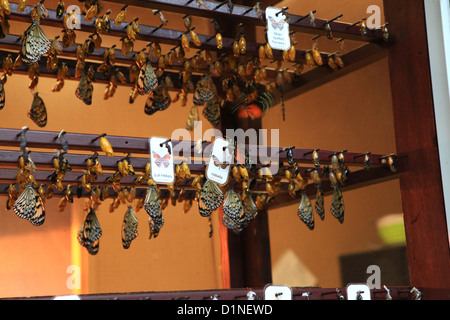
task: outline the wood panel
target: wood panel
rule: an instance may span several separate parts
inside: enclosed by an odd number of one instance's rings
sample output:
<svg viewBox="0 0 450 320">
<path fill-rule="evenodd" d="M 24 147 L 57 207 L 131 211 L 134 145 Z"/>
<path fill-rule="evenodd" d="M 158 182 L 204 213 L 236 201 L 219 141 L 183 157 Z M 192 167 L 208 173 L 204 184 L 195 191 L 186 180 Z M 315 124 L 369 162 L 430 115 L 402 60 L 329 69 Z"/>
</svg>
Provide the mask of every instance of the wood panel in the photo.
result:
<svg viewBox="0 0 450 320">
<path fill-rule="evenodd" d="M 398 154 L 408 153 L 410 171 L 400 176 L 400 183 L 404 215 L 407 251 L 411 285 L 421 287 L 425 299 L 450 299 L 450 263 L 448 231 L 446 222 L 436 130 L 431 84 L 423 0 L 398 0 L 396 1 L 384 1 L 386 21 L 390 21 L 390 27 L 393 31 L 395 44 L 388 50 L 397 150 Z"/>
</svg>

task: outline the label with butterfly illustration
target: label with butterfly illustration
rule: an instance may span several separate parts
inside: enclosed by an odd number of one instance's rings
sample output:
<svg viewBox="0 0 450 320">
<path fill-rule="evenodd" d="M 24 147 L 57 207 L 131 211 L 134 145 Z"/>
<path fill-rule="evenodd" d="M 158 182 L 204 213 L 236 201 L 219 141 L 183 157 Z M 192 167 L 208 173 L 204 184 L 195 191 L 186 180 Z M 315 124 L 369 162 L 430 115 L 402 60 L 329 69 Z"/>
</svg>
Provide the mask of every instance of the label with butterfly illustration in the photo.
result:
<svg viewBox="0 0 450 320">
<path fill-rule="evenodd" d="M 272 49 L 283 50 L 289 50 L 291 45 L 289 31 L 289 24 L 288 19 L 284 13 L 279 8 L 271 7 L 267 7 L 265 14 L 267 18 L 267 36 L 269 44 Z"/>
<path fill-rule="evenodd" d="M 224 139 L 220 138 L 216 138 L 213 143 L 211 154 L 208 165 L 207 164 L 206 174 L 206 178 L 220 185 L 225 185 L 228 181 L 232 159 L 234 154 L 234 148 L 229 142 Z"/>
<path fill-rule="evenodd" d="M 149 139 L 150 143 L 150 154 L 151 168 L 152 178 L 156 183 L 160 183 L 169 184 L 173 183 L 175 179 L 174 165 L 173 158 L 173 149 L 172 144 L 170 140 L 166 138 L 154 137 Z"/>
</svg>

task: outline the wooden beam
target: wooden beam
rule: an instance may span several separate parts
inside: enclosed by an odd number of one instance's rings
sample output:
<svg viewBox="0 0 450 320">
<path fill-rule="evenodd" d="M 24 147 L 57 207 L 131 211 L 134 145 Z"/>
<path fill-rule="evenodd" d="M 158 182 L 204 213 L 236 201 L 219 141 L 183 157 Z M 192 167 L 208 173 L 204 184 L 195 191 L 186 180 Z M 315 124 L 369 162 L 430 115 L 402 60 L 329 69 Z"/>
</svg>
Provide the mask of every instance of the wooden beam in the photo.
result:
<svg viewBox="0 0 450 320">
<path fill-rule="evenodd" d="M 352 190 L 400 178 L 401 175 L 409 170 L 408 155 L 402 155 L 397 158 L 395 165 L 396 171 L 394 172 L 387 166 L 376 167 L 369 170 L 360 169 L 350 173 L 344 185 L 340 185 L 340 190 L 343 192 Z M 285 191 L 281 194 L 276 196 L 269 205 L 269 209 L 279 208 L 294 204 L 299 204 L 301 194 L 299 191 L 294 198 Z M 317 191 L 317 187 L 311 183 L 304 189 L 310 199 L 314 199 Z M 333 194 L 333 189 L 327 179 L 324 179 L 322 185 L 324 196 Z"/>
<path fill-rule="evenodd" d="M 449 235 L 447 228 L 439 157 L 430 73 L 424 6 L 421 0 L 401 0 L 397 1 L 384 1 L 385 15 L 395 33 L 395 46 L 388 48 L 388 54 L 396 140 L 398 153 L 408 153 L 410 170 L 400 177 L 400 184 L 404 217 L 408 260 L 411 285 L 422 289 L 424 299 L 450 299 L 450 268 Z"/>
<path fill-rule="evenodd" d="M 136 137 L 114 136 L 106 136 L 116 154 L 122 153 L 140 154 L 149 155 L 149 139 Z M 59 132 L 27 130 L 25 134 L 27 148 L 61 149 L 61 144 L 58 138 Z M 95 134 L 84 134 L 65 132 L 64 137 L 68 144 L 70 152 L 74 150 L 95 151 L 101 152 L 98 137 L 103 133 Z M 354 166 L 363 166 L 362 157 L 358 157 L 361 153 L 344 150 L 319 150 L 317 152 L 321 164 L 330 164 L 330 155 L 344 151 L 344 160 L 346 164 Z M 258 146 L 260 154 L 266 155 L 269 157 L 260 156 L 258 165 L 271 159 L 276 157 L 281 164 L 289 159 L 285 147 L 276 147 Z M 21 129 L 12 129 L 0 128 L 0 146 L 13 146 L 19 148 L 19 136 L 22 131 Z M 293 147 L 292 152 L 294 162 L 301 164 L 312 164 L 311 149 L 304 149 Z M 193 150 L 194 141 L 182 141 L 172 140 L 173 147 L 175 151 L 182 150 Z M 378 166 L 383 164 L 381 158 L 385 155 L 370 153 L 370 161 L 372 166 Z M 210 146 L 210 142 L 203 143 L 203 153 Z M 181 151 L 180 156 L 183 155 Z"/>
<path fill-rule="evenodd" d="M 256 295 L 256 299 L 264 300 L 264 288 L 260 287 L 252 288 L 237 288 L 229 289 L 207 290 L 172 291 L 164 292 L 142 292 L 86 294 L 77 296 L 82 300 L 177 300 L 187 300 L 196 301 L 211 300 L 215 297 L 219 300 L 236 301 L 248 299 L 247 294 L 252 290 Z M 338 300 L 337 289 L 343 295 L 344 299 L 348 299 L 347 295 L 346 288 L 306 288 L 292 287 L 292 300 Z M 411 291 L 411 287 L 404 287 L 398 286 L 396 287 L 388 287 L 391 296 L 393 300 L 413 300 L 415 296 Z M 382 288 L 380 289 L 371 289 L 370 293 L 373 300 L 386 300 L 386 291 Z M 42 296 L 38 297 L 5 298 L 0 300 L 54 300 L 55 296 Z M 283 312 L 278 314 L 285 314 Z"/>
</svg>

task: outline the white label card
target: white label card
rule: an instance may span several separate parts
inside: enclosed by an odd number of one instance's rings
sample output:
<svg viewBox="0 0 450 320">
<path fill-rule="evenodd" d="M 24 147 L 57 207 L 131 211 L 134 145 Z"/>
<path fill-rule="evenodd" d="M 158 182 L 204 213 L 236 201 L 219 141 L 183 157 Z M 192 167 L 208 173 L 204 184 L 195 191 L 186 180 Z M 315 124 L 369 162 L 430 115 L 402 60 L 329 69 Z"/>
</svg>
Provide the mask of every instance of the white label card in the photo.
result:
<svg viewBox="0 0 450 320">
<path fill-rule="evenodd" d="M 370 289 L 367 285 L 363 284 L 349 284 L 347 287 L 347 300 L 371 300 L 371 296 Z"/>
<path fill-rule="evenodd" d="M 264 289 L 264 300 L 292 300 L 292 290 L 290 287 L 286 286 L 267 285 Z"/>
<path fill-rule="evenodd" d="M 216 138 L 213 143 L 211 154 L 208 164 L 206 172 L 206 178 L 220 185 L 225 185 L 228 180 L 230 171 L 231 163 L 234 153 L 234 147 L 230 145 L 230 143 L 224 139 L 220 138 Z"/>
<path fill-rule="evenodd" d="M 291 45 L 289 31 L 289 24 L 286 20 L 286 16 L 281 12 L 281 9 L 273 7 L 267 7 L 265 13 L 267 21 L 267 35 L 269 44 L 272 49 L 285 50 L 289 50 Z"/>
<path fill-rule="evenodd" d="M 173 158 L 173 147 L 171 141 L 166 138 L 153 137 L 149 139 L 150 143 L 150 154 L 151 168 L 152 178 L 156 183 L 160 183 L 169 184 L 173 183 L 175 179 L 174 165 Z"/>
</svg>

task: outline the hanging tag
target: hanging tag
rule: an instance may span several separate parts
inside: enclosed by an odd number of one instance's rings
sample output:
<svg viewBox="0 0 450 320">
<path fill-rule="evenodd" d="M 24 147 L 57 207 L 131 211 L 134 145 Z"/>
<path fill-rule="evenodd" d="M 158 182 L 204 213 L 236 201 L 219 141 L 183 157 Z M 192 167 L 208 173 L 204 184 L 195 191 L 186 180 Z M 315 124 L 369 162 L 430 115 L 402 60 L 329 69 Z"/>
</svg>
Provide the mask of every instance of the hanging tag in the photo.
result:
<svg viewBox="0 0 450 320">
<path fill-rule="evenodd" d="M 269 44 L 272 49 L 282 50 L 286 51 L 290 49 L 291 45 L 289 33 L 289 24 L 286 20 L 286 15 L 281 12 L 281 9 L 273 7 L 267 7 L 265 12 L 267 19 L 267 36 Z"/>
<path fill-rule="evenodd" d="M 213 143 L 211 154 L 208 165 L 207 164 L 206 174 L 206 178 L 222 186 L 226 184 L 228 180 L 230 171 L 230 165 L 233 157 L 234 151 L 234 147 L 227 141 L 222 138 L 216 138 Z"/>
<path fill-rule="evenodd" d="M 267 285 L 264 289 L 264 300 L 292 300 L 292 290 L 291 288 L 287 286 L 283 286 Z"/>
<path fill-rule="evenodd" d="M 363 284 L 351 284 L 347 285 L 347 300 L 371 300 L 371 296 L 370 289 L 367 285 Z"/>
<path fill-rule="evenodd" d="M 154 137 L 149 139 L 150 143 L 150 154 L 152 178 L 156 183 L 160 183 L 169 184 L 173 183 L 175 179 L 173 157 L 173 149 L 172 144 L 170 140 L 166 138 Z"/>
<path fill-rule="evenodd" d="M 67 295 L 65 296 L 57 296 L 52 299 L 54 300 L 81 300 L 79 296 L 77 295 Z"/>
</svg>

